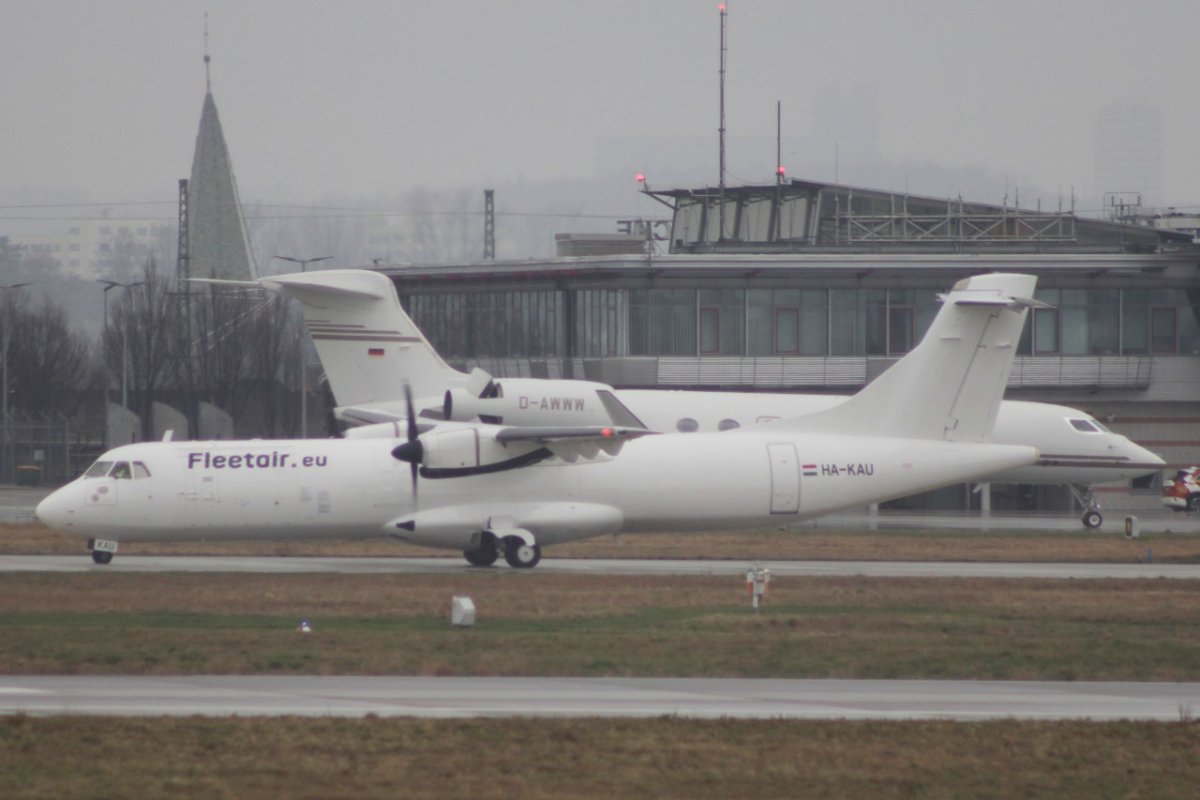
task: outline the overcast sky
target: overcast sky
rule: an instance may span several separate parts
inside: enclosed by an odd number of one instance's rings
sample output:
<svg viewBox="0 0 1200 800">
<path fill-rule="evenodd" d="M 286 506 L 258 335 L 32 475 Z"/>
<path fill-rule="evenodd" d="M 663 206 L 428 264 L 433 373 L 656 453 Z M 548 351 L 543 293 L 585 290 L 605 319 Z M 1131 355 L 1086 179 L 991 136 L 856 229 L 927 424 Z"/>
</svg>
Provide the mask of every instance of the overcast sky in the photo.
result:
<svg viewBox="0 0 1200 800">
<path fill-rule="evenodd" d="M 245 202 L 315 202 L 324 197 L 392 194 L 418 185 L 483 187 L 496 182 L 597 176 L 597 171 L 637 172 L 649 158 L 640 152 L 621 153 L 620 139 L 641 137 L 711 142 L 711 163 L 698 165 L 703 174 L 716 173 L 718 17 L 716 0 L 465 0 L 311 2 L 298 0 L 2 0 L 0 198 L 61 196 L 107 202 L 174 199 L 177 178 L 188 175 L 204 91 L 204 13 L 208 13 L 212 85 Z M 786 162 L 825 165 L 825 174 L 795 176 L 833 179 L 833 153 L 796 152 L 803 142 L 838 140 L 838 161 L 877 157 L 908 164 L 984 169 L 1024 185 L 1092 191 L 1095 118 L 1106 104 L 1138 99 L 1160 108 L 1164 122 L 1164 203 L 1200 205 L 1200 106 L 1195 97 L 1200 3 L 1195 0 L 878 0 L 729 0 L 727 112 L 730 142 L 775 137 L 775 100 L 783 101 Z M 821 96 L 864 98 L 865 114 L 838 121 L 816 118 Z M 735 153 L 739 179 L 769 181 L 774 153 Z M 912 178 L 924 192 L 951 195 L 956 186 L 928 186 Z M 878 127 L 867 136 L 845 132 L 854 125 Z"/>
</svg>

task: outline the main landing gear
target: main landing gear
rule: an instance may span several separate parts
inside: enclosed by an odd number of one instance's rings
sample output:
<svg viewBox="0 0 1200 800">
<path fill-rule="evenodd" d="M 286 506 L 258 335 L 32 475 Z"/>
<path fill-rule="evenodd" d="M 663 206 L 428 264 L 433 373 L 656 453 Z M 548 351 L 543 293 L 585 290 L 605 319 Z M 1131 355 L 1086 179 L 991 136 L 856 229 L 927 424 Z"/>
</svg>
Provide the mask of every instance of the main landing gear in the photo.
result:
<svg viewBox="0 0 1200 800">
<path fill-rule="evenodd" d="M 527 542 L 520 536 L 510 535 L 500 538 L 488 531 L 481 532 L 479 543 L 476 548 L 463 550 L 464 556 L 470 565 L 478 567 L 488 567 L 495 563 L 502 549 L 505 560 L 511 567 L 521 569 L 533 568 L 540 562 L 542 554 L 540 546 L 532 541 Z"/>
<path fill-rule="evenodd" d="M 1082 486 L 1070 485 L 1070 489 L 1074 497 L 1084 508 L 1081 518 L 1082 525 L 1086 528 L 1091 529 L 1099 528 L 1103 521 L 1103 517 L 1099 506 L 1089 486 Z"/>
</svg>

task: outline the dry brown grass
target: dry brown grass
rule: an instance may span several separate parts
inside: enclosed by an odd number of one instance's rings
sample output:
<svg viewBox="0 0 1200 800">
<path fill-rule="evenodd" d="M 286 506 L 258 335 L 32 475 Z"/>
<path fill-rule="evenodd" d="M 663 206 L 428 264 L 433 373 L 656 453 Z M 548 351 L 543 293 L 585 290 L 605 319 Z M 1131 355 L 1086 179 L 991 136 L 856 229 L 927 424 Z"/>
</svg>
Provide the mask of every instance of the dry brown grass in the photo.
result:
<svg viewBox="0 0 1200 800">
<path fill-rule="evenodd" d="M 1190 680 L 1200 679 L 1200 587 L 1189 581 L 1095 581 L 831 578 L 775 580 L 763 614 L 749 613 L 742 577 L 673 577 L 581 576 L 498 570 L 448 575 L 225 575 L 113 573 L 0 575 L 0 671 L 12 673 L 190 673 L 826 677 Z M 450 597 L 469 594 L 478 606 L 478 625 L 467 632 L 448 625 Z M 301 616 L 311 619 L 317 633 L 299 637 L 293 629 Z"/>
<path fill-rule="evenodd" d="M 905 722 L 706 721 L 665 718 L 646 720 L 489 720 L 441 721 L 390 719 L 154 719 L 13 717 L 0 721 L 0 797 L 146 797 L 173 796 L 228 798 L 265 797 L 609 798 L 848 797 L 895 798 L 921 797 L 1192 798 L 1200 781 L 1200 725 L 1177 723 Z"/>
<path fill-rule="evenodd" d="M 796 531 L 756 530 L 737 533 L 656 534 L 626 534 L 618 541 L 605 537 L 547 548 L 547 558 L 695 558 L 716 559 L 962 561 L 1062 562 L 1134 562 L 1144 559 L 1147 548 L 1153 548 L 1155 560 L 1163 562 L 1200 563 L 1200 536 L 1158 535 L 1130 541 L 1118 534 L 1088 532 L 1054 533 L 947 532 L 879 532 L 848 530 L 801 529 Z M 122 543 L 121 554 L 316 556 L 447 556 L 454 551 L 434 550 L 382 540 L 142 543 Z M 39 524 L 0 524 L 0 554 L 85 554 L 84 543 L 78 538 L 52 531 Z"/>
</svg>

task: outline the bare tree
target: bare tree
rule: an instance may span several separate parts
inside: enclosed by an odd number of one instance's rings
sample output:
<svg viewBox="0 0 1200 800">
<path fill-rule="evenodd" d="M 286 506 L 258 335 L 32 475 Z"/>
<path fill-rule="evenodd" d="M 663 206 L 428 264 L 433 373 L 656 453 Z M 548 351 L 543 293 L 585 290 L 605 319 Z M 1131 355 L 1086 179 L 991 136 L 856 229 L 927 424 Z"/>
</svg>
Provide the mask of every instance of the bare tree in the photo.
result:
<svg viewBox="0 0 1200 800">
<path fill-rule="evenodd" d="M 85 340 L 70 327 L 65 309 L 45 295 L 37 306 L 23 293 L 5 292 L 0 304 L 0 335 L 8 341 L 7 364 L 10 410 L 28 415 L 75 416 L 82 402 L 82 391 L 95 373 L 91 365 L 91 349 Z"/>
<path fill-rule="evenodd" d="M 109 375 L 121 376 L 130 392 L 130 400 L 142 422 L 143 438 L 153 438 L 151 411 L 159 392 L 172 385 L 174 350 L 172 346 L 178 321 L 175 305 L 169 292 L 170 282 L 159 274 L 155 260 L 151 257 L 144 263 L 140 284 L 127 287 L 115 303 L 110 303 L 109 319 L 105 331 L 104 353 Z"/>
</svg>

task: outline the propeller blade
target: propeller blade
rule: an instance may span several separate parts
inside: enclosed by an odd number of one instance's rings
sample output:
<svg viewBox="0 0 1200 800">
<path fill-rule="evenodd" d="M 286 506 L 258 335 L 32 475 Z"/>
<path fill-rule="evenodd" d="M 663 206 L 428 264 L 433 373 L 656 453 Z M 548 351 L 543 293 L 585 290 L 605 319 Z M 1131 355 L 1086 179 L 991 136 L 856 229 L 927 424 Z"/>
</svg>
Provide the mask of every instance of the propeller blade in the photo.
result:
<svg viewBox="0 0 1200 800">
<path fill-rule="evenodd" d="M 409 458 L 396 457 L 409 461 L 413 502 L 415 509 L 417 503 L 419 464 L 423 457 L 423 447 L 420 443 L 411 385 L 406 382 L 404 386 L 407 414 L 407 442 L 394 450 L 392 455 L 404 448 Z"/>
</svg>

